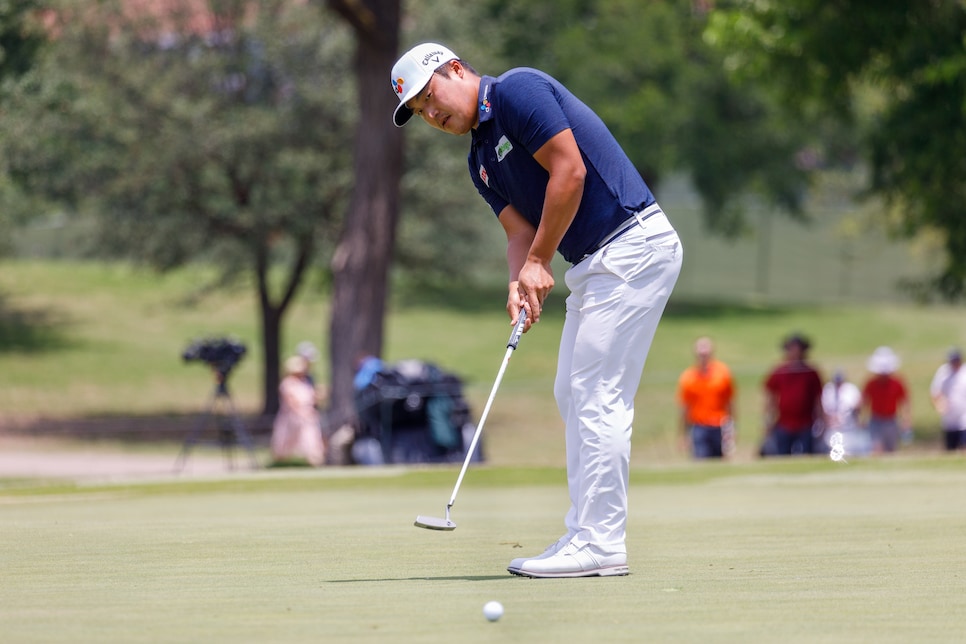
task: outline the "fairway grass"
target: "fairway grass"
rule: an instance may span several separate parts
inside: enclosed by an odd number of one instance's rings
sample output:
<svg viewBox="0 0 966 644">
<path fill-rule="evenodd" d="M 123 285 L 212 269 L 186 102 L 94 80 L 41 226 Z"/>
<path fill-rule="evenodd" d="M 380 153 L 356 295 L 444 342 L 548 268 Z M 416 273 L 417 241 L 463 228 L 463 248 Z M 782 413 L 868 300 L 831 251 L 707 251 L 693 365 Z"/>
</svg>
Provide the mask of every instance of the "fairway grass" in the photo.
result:
<svg viewBox="0 0 966 644">
<path fill-rule="evenodd" d="M 459 528 L 450 533 L 413 528 L 415 515 L 443 513 L 457 468 L 239 472 L 215 478 L 118 484 L 52 483 L 0 488 L 0 632 L 5 642 L 784 642 L 961 642 L 966 579 L 960 552 L 966 525 L 966 458 L 860 460 L 847 466 L 816 459 L 709 465 L 694 463 L 633 471 L 629 531 L 630 577 L 599 579 L 532 580 L 510 576 L 504 569 L 511 558 L 539 552 L 559 535 L 567 502 L 561 469 L 471 468 L 452 513 Z M 494 624 L 483 619 L 482 606 L 492 598 L 503 603 L 506 615 Z"/>
</svg>

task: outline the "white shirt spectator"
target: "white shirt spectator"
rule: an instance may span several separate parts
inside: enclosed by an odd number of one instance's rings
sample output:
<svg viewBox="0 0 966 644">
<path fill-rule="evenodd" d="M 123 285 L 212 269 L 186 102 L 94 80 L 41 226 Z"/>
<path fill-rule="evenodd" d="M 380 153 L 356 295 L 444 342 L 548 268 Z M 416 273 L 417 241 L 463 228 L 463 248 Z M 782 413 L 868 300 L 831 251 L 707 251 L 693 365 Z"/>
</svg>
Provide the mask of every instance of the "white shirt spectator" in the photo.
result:
<svg viewBox="0 0 966 644">
<path fill-rule="evenodd" d="M 828 419 L 829 431 L 848 431 L 856 427 L 859 408 L 861 403 L 861 392 L 855 384 L 844 380 L 834 379 L 824 385 L 822 393 L 822 405 Z"/>
<path fill-rule="evenodd" d="M 935 406 L 941 417 L 942 426 L 945 431 L 957 431 L 966 430 L 966 370 L 959 365 L 946 362 L 937 369 L 930 386 L 930 393 Z"/>
</svg>

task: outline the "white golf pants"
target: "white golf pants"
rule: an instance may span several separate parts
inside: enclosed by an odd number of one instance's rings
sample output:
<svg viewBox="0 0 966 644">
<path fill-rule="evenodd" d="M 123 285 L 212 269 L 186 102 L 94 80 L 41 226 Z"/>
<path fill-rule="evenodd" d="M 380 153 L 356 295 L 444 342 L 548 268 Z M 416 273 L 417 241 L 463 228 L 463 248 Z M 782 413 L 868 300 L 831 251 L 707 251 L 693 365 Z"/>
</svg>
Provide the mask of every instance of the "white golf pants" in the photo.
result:
<svg viewBox="0 0 966 644">
<path fill-rule="evenodd" d="M 569 289 L 554 388 L 555 398 L 565 423 L 568 483 L 571 506 L 565 521 L 571 541 L 579 545 L 590 543 L 607 552 L 626 552 L 625 543 L 629 465 L 634 403 L 645 362 L 660 319 L 682 267 L 683 247 L 664 214 L 660 210 L 567 271 L 564 280 Z M 653 212 L 654 205 L 643 213 Z"/>
</svg>

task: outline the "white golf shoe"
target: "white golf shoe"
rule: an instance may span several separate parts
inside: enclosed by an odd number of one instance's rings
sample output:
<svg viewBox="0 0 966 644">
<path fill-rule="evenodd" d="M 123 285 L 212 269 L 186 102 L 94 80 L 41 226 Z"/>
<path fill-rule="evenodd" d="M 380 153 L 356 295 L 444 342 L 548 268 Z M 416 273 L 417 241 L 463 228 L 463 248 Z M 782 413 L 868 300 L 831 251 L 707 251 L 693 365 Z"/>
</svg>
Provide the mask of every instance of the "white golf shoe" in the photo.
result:
<svg viewBox="0 0 966 644">
<path fill-rule="evenodd" d="M 529 559 L 515 559 L 508 568 L 509 572 L 516 575 L 538 578 L 557 578 L 599 576 L 619 576 L 629 574 L 626 553 L 605 553 L 590 544 L 579 545 L 572 543 L 567 543 L 550 555 Z"/>
<path fill-rule="evenodd" d="M 519 569 L 525 561 L 531 560 L 542 559 L 549 557 L 555 554 L 567 545 L 572 537 L 572 534 L 566 534 L 553 543 L 548 546 L 542 554 L 532 557 L 515 558 L 510 563 L 508 568 L 512 573 L 514 569 Z"/>
</svg>

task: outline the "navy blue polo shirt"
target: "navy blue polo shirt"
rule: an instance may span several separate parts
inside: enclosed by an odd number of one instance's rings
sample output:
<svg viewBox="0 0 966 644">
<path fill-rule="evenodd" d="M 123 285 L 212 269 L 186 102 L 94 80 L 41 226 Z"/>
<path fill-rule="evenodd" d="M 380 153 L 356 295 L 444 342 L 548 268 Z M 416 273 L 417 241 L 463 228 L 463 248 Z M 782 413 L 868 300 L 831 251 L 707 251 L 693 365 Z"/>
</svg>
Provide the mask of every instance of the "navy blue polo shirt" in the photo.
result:
<svg viewBox="0 0 966 644">
<path fill-rule="evenodd" d="M 468 158 L 470 174 L 479 192 L 498 216 L 510 203 L 535 227 L 539 226 L 549 174 L 532 156 L 551 138 L 568 127 L 572 130 L 587 170 L 581 202 L 573 221 L 557 249 L 567 261 L 575 264 L 597 247 L 600 241 L 631 216 L 654 202 L 654 197 L 638 172 L 600 118 L 560 83 L 545 73 L 529 68 L 517 68 L 506 72 L 498 78 L 483 76 L 479 92 L 479 125 L 472 133 L 472 143 Z"/>
</svg>

